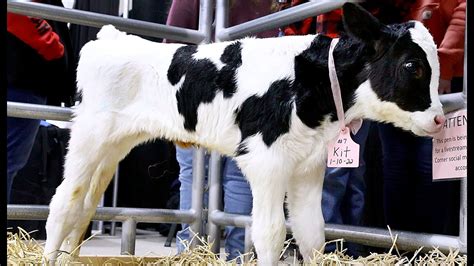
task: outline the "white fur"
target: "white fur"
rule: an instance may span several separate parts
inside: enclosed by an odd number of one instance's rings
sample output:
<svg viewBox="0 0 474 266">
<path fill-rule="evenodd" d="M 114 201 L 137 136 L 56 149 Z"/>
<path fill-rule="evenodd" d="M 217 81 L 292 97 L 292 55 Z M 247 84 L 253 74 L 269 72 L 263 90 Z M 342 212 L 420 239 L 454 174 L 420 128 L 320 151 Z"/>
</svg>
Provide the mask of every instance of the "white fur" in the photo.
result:
<svg viewBox="0 0 474 266">
<path fill-rule="evenodd" d="M 201 104 L 198 109 L 198 120 L 195 133 L 184 129 L 184 119 L 177 109 L 176 94 L 184 79 L 174 86 L 169 83 L 167 73 L 174 52 L 183 45 L 153 43 L 134 36 L 124 34 L 107 25 L 98 34 L 100 40 L 87 43 L 82 50 L 77 74 L 78 86 L 84 99 L 76 111 L 65 167 L 65 180 L 58 188 L 50 206 L 50 215 L 47 222 L 48 237 L 44 254 L 53 259 L 58 249 L 70 252 L 77 246 L 101 196 L 107 186 L 118 162 L 137 144 L 155 138 L 162 138 L 194 143 L 233 156 L 242 136 L 235 123 L 234 111 L 251 95 L 264 95 L 272 82 L 283 78 L 294 79 L 294 56 L 307 49 L 315 36 L 302 36 L 262 39 L 242 39 L 242 66 L 237 69 L 237 92 L 231 97 L 225 99 L 220 91 L 211 103 Z M 281 136 L 269 147 L 265 145 L 260 134 L 247 138 L 245 142 L 249 152 L 237 158 L 237 163 L 250 182 L 254 198 L 252 235 L 260 263 L 264 265 L 275 264 L 285 236 L 284 218 L 282 206 L 286 192 L 288 192 L 288 204 L 293 232 L 306 262 L 310 257 L 314 249 L 319 249 L 324 242 L 324 223 L 321 210 L 321 193 L 325 164 L 327 143 L 337 135 L 338 125 L 327 116 L 318 128 L 309 128 L 300 120 L 293 107 L 289 132 Z M 346 119 L 369 118 L 381 121 L 395 122 L 399 126 L 421 134 L 432 119 L 432 111 L 416 114 L 403 111 L 394 104 L 380 101 L 372 90 L 369 82 L 365 82 L 356 90 L 356 104 L 346 112 Z M 199 46 L 194 58 L 208 58 L 220 68 L 224 67 L 219 57 L 229 42 Z M 440 101 L 432 95 L 433 109 L 438 107 Z M 429 61 L 433 68 L 437 60 Z"/>
</svg>

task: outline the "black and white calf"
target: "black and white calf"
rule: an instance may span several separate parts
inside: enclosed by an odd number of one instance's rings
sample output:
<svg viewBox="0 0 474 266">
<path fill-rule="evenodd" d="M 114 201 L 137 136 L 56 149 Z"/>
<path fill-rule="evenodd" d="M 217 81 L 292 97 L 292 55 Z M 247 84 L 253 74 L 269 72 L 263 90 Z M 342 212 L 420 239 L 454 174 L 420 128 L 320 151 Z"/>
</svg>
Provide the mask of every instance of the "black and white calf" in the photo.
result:
<svg viewBox="0 0 474 266">
<path fill-rule="evenodd" d="M 319 249 L 324 242 L 324 223 L 321 210 L 321 193 L 326 156 L 326 145 L 339 134 L 335 106 L 331 91 L 328 70 L 328 51 L 331 39 L 322 35 L 302 36 L 262 39 L 249 38 L 236 41 L 195 46 L 191 45 L 155 43 L 120 32 L 111 26 L 105 26 L 98 34 L 99 40 L 86 44 L 82 50 L 77 73 L 77 83 L 83 98 L 75 113 L 65 168 L 65 179 L 58 189 L 51 203 L 47 227 L 48 236 L 44 253 L 52 259 L 58 250 L 70 252 L 77 246 L 102 194 L 109 183 L 117 164 L 135 145 L 154 138 L 193 143 L 234 157 L 250 183 L 254 197 L 252 237 L 260 263 L 270 265 L 276 262 L 285 237 L 285 221 L 282 207 L 286 192 L 292 230 L 305 260 L 309 259 L 314 249 Z M 390 123 L 419 135 L 430 135 L 439 131 L 444 118 L 437 92 L 439 69 L 436 47 L 427 29 L 419 21 L 389 26 L 382 25 L 372 16 L 354 4 L 345 4 L 344 9 L 344 25 L 347 33 L 341 37 L 334 51 L 334 58 L 341 89 L 346 121 L 363 118 Z"/>
</svg>

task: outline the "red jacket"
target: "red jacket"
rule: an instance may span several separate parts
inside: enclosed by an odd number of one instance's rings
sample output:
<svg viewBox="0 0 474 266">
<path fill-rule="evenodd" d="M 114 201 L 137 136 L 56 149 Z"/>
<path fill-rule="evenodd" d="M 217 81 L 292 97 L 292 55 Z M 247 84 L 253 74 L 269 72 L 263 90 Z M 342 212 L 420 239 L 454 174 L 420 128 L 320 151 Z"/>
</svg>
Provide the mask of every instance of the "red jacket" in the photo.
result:
<svg viewBox="0 0 474 266">
<path fill-rule="evenodd" d="M 463 69 L 465 33 L 466 0 L 418 0 L 412 7 L 406 20 L 412 19 L 420 21 L 427 27 L 433 36 L 435 42 L 438 46 L 438 52 L 440 63 L 441 79 L 451 80 L 454 77 L 458 77 L 463 76 Z"/>
<path fill-rule="evenodd" d="M 57 59 L 62 57 L 64 53 L 64 47 L 60 40 L 59 36 L 54 32 L 49 24 L 45 20 L 33 18 L 8 12 L 7 15 L 7 31 L 13 35 L 38 52 L 44 59 L 49 60 Z"/>
<path fill-rule="evenodd" d="M 62 102 L 69 106 L 73 104 L 74 97 L 76 89 L 75 78 L 76 59 L 73 53 L 69 30 L 66 23 L 50 20 L 40 19 L 7 12 L 7 34 L 4 48 L 6 52 L 6 62 L 7 86 L 11 88 L 27 90 L 43 96 L 47 96 L 48 101 L 47 104 L 54 105 L 58 105 Z M 41 3 L 62 7 L 62 0 L 40 0 Z"/>
</svg>

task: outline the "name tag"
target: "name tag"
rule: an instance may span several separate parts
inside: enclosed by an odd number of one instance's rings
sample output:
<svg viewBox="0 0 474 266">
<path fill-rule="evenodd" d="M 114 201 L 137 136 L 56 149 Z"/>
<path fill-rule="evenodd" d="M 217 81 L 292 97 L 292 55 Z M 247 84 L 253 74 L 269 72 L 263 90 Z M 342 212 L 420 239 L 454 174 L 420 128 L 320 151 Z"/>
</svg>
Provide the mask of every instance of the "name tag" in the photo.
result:
<svg viewBox="0 0 474 266">
<path fill-rule="evenodd" d="M 359 152 L 360 148 L 358 144 L 353 141 L 350 135 L 350 129 L 346 126 L 345 130 L 341 131 L 337 139 L 333 142 L 329 144 L 328 151 L 328 155 L 327 166 L 330 167 L 355 168 L 359 167 Z"/>
</svg>

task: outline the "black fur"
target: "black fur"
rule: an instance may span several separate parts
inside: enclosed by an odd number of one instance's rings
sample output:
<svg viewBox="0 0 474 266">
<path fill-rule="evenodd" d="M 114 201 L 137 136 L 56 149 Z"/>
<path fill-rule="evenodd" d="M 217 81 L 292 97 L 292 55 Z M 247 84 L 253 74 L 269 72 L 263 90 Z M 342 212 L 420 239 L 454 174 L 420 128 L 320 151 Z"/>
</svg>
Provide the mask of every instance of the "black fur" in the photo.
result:
<svg viewBox="0 0 474 266">
<path fill-rule="evenodd" d="M 431 69 L 426 58 L 426 53 L 416 44 L 410 41 L 411 37 L 407 29 L 414 27 L 413 23 L 405 23 L 393 28 L 402 36 L 397 37 L 395 44 L 391 46 L 382 58 L 371 64 L 370 78 L 373 89 L 381 100 L 390 101 L 395 103 L 403 110 L 412 112 L 417 111 L 423 111 L 429 108 L 431 103 L 430 95 L 429 91 L 430 89 Z M 403 68 L 403 64 L 410 61 L 414 61 L 418 62 L 423 70 L 423 77 L 418 79 L 409 74 Z"/>
<path fill-rule="evenodd" d="M 280 136 L 289 131 L 291 114 L 293 102 L 296 106 L 296 113 L 305 125 L 311 128 L 318 128 L 326 115 L 331 114 L 332 121 L 338 120 L 329 80 L 328 61 L 328 55 L 331 38 L 319 34 L 307 49 L 295 57 L 295 81 L 283 80 L 274 82 L 266 94 L 261 97 L 254 96 L 247 99 L 236 114 L 236 121 L 242 133 L 242 140 L 237 151 L 237 156 L 248 152 L 243 142 L 248 137 L 261 132 L 264 143 L 269 147 Z M 344 110 L 349 109 L 353 104 L 354 91 L 367 77 L 366 73 L 362 71 L 365 61 L 370 54 L 366 50 L 364 45 L 347 37 L 340 40 L 334 52 L 336 68 L 340 84 Z"/>
<path fill-rule="evenodd" d="M 285 79 L 273 82 L 267 92 L 261 96 L 252 96 L 245 100 L 240 109 L 236 111 L 236 122 L 240 129 L 242 141 L 249 137 L 261 132 L 263 141 L 268 147 L 280 136 L 288 132 L 290 127 L 290 121 L 295 92 L 291 80 Z M 237 151 L 237 155 L 241 155 L 247 153 L 247 149 L 241 142 Z"/>
<path fill-rule="evenodd" d="M 223 64 L 227 64 L 219 71 L 219 75 L 217 79 L 219 85 L 223 92 L 225 98 L 230 98 L 235 93 L 237 89 L 236 82 L 236 69 L 242 65 L 241 50 L 241 43 L 238 41 L 226 47 L 223 53 L 220 58 Z"/>
<path fill-rule="evenodd" d="M 197 109 L 201 103 L 209 103 L 213 101 L 218 91 L 222 90 L 225 98 L 231 97 L 236 91 L 235 71 L 242 64 L 241 53 L 241 42 L 235 42 L 226 47 L 221 57 L 221 61 L 226 65 L 219 71 L 214 63 L 207 59 L 201 59 L 197 60 L 193 59 L 193 55 L 198 50 L 195 45 L 184 46 L 177 49 L 174 55 L 168 71 L 168 80 L 172 85 L 176 85 L 185 74 L 184 82 L 176 94 L 178 109 L 179 113 L 183 115 L 184 119 L 184 128 L 190 131 L 195 131 L 198 119 L 197 114 Z"/>
<path fill-rule="evenodd" d="M 167 73 L 168 79 L 172 85 L 176 85 L 182 77 L 186 72 L 188 68 L 192 61 L 192 56 L 197 50 L 197 45 L 187 45 L 189 46 L 184 46 L 177 49 L 174 55 L 171 63 Z"/>
<path fill-rule="evenodd" d="M 295 58 L 295 78 L 294 85 L 297 92 L 296 104 L 297 108 L 297 114 L 304 124 L 311 128 L 315 128 L 319 126 L 326 115 L 331 114 L 332 121 L 337 120 L 336 111 L 329 78 L 328 61 L 328 55 L 331 38 L 319 34 L 314 40 L 309 48 L 304 51 Z M 348 109 L 353 105 L 354 90 L 366 79 L 366 74 L 363 70 L 365 61 L 370 54 L 362 43 L 357 42 L 347 37 L 342 37 L 335 48 L 334 52 L 334 56 L 336 71 L 340 85 L 344 111 Z"/>
</svg>

